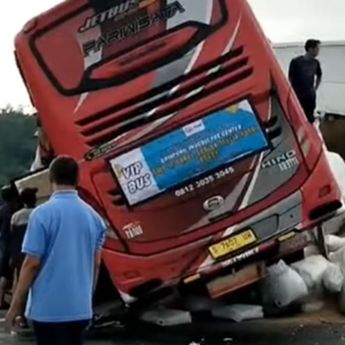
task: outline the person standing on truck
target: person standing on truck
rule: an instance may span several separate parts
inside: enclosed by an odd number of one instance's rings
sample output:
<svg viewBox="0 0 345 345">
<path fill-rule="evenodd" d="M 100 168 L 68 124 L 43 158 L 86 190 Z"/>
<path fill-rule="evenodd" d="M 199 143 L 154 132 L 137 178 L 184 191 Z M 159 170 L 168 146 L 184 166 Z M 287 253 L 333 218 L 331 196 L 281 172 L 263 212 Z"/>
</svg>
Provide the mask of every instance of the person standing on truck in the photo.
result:
<svg viewBox="0 0 345 345">
<path fill-rule="evenodd" d="M 316 108 L 316 94 L 322 80 L 322 71 L 320 62 L 317 60 L 320 50 L 321 41 L 314 39 L 308 39 L 305 44 L 305 55 L 300 56 L 293 59 L 290 64 L 289 71 L 289 79 L 294 90 L 299 100 L 307 118 L 310 123 L 314 123 L 315 119 L 314 113 Z"/>
<path fill-rule="evenodd" d="M 36 208 L 30 216 L 22 248 L 25 258 L 10 309 L 6 316 L 6 323 L 8 328 L 14 327 L 17 316 L 22 315 L 25 305 L 26 297 L 29 292 L 26 310 L 26 317 L 33 322 L 34 329 L 38 345 L 83 345 L 85 331 L 92 317 L 92 295 L 99 269 L 101 257 L 101 250 L 105 235 L 105 225 L 101 217 L 87 204 L 79 198 L 76 189 L 79 178 L 79 168 L 77 163 L 74 159 L 63 156 L 55 159 L 50 166 L 49 170 L 50 178 L 54 192 L 49 201 Z"/>
</svg>

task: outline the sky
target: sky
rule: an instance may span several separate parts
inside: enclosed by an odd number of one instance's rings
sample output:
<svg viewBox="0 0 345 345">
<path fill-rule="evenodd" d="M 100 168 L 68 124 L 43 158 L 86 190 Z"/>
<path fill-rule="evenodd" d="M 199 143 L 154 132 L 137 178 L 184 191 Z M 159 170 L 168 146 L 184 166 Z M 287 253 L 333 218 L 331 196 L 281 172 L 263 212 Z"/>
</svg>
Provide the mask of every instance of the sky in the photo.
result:
<svg viewBox="0 0 345 345">
<path fill-rule="evenodd" d="M 345 27 L 343 23 L 343 16 L 345 12 L 345 0 L 249 0 L 265 32 L 272 42 L 290 42 L 303 41 L 309 37 L 316 37 L 322 40 L 345 40 Z M 0 45 L 1 49 L 0 64 L 0 108 L 10 104 L 16 107 L 21 105 L 25 107 L 30 104 L 23 84 L 16 67 L 13 56 L 13 41 L 16 34 L 30 18 L 62 1 L 60 0 L 35 0 L 7 1 L 1 0 L 0 5 Z"/>
</svg>

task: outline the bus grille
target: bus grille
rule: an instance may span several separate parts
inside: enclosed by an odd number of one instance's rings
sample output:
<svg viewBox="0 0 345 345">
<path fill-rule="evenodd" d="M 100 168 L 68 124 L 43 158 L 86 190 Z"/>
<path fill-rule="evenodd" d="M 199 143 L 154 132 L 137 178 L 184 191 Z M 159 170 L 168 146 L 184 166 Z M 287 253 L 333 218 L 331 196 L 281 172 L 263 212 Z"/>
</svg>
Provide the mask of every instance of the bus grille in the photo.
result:
<svg viewBox="0 0 345 345">
<path fill-rule="evenodd" d="M 243 47 L 239 47 L 220 57 L 216 60 L 201 67 L 168 83 L 139 96 L 135 97 L 129 101 L 119 104 L 114 107 L 77 121 L 77 125 L 81 127 L 81 133 L 90 147 L 95 148 L 133 130 L 163 118 L 184 109 L 195 102 L 225 87 L 233 86 L 251 76 L 253 72 L 253 68 L 249 65 L 249 57 L 245 55 Z M 169 92 L 175 87 L 182 84 L 175 92 Z M 212 83 L 216 85 L 207 86 Z"/>
</svg>

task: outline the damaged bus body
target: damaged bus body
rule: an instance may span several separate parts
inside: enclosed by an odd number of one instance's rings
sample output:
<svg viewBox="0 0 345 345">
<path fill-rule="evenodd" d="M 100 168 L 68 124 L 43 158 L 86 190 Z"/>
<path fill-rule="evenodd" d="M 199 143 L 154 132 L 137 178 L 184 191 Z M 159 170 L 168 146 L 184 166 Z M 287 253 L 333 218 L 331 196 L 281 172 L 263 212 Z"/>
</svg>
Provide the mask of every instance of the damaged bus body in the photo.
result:
<svg viewBox="0 0 345 345">
<path fill-rule="evenodd" d="M 81 163 L 81 193 L 109 222 L 108 238 L 103 253 L 103 260 L 112 282 L 127 305 L 160 291 L 190 294 L 197 285 L 211 298 L 222 297 L 265 276 L 265 263 L 302 249 L 305 244 L 303 233 L 335 214 L 342 205 L 340 193 L 323 152 L 323 145 L 315 128 L 308 124 L 295 96 L 283 74 L 248 4 L 243 0 L 113 0 L 70 0 L 31 20 L 16 38 L 16 58 L 26 85 L 55 153 L 71 155 Z"/>
</svg>

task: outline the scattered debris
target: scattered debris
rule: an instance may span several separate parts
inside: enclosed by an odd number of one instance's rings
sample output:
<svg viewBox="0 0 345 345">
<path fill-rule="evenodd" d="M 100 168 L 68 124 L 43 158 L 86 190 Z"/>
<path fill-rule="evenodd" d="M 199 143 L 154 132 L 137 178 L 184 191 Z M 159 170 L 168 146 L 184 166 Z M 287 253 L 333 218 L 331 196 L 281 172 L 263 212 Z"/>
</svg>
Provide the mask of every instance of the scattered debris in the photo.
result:
<svg viewBox="0 0 345 345">
<path fill-rule="evenodd" d="M 306 313 L 313 313 L 322 310 L 325 304 L 324 301 L 313 301 L 315 302 L 311 302 L 303 304 L 302 309 L 303 312 Z"/>
<path fill-rule="evenodd" d="M 192 322 L 192 318 L 190 312 L 181 310 L 167 309 L 160 308 L 160 309 L 153 310 L 147 311 L 140 316 L 140 319 L 143 321 L 161 326 L 165 327 L 181 325 L 185 324 L 189 324 Z"/>
<path fill-rule="evenodd" d="M 332 252 L 336 252 L 341 249 L 345 247 L 345 238 L 342 238 L 338 236 L 332 235 L 327 235 L 325 239 L 325 241 L 329 251 Z"/>
<path fill-rule="evenodd" d="M 301 313 L 316 313 L 324 308 L 325 304 L 324 300 L 326 293 L 339 295 L 339 305 L 341 310 L 345 315 L 345 238 L 333 235 L 327 235 L 325 241 L 330 254 L 330 260 L 327 260 L 324 256 L 320 255 L 318 248 L 313 242 L 314 238 L 311 235 L 305 254 L 310 254 L 304 259 L 294 263 L 289 266 L 282 260 L 276 264 L 267 268 L 267 276 L 260 284 L 258 290 L 252 288 L 250 291 L 258 291 L 254 298 L 249 298 L 249 290 L 245 298 L 239 298 L 232 301 L 234 304 L 226 306 L 213 306 L 212 313 L 214 317 L 229 319 L 238 322 L 266 317 L 287 317 Z M 320 319 L 320 323 L 329 323 L 324 319 Z M 204 303 L 200 303 L 199 308 L 205 308 Z M 190 301 L 197 305 L 199 301 Z M 238 304 L 244 302 L 252 305 L 242 304 Z M 301 324 L 300 328 L 305 327 Z"/>
<path fill-rule="evenodd" d="M 307 287 L 305 283 L 299 274 L 289 267 L 284 261 L 280 261 L 279 263 L 268 268 L 268 274 L 267 278 L 263 281 L 262 285 L 262 289 L 263 299 L 264 304 L 272 304 L 278 307 L 285 307 L 298 300 L 300 300 L 308 295 L 308 291 Z"/>
<path fill-rule="evenodd" d="M 313 290 L 314 289 L 322 284 L 322 279 L 325 272 L 329 265 L 329 261 L 320 255 L 314 255 L 293 264 L 291 266 L 303 279 L 309 290 Z"/>
<path fill-rule="evenodd" d="M 329 263 L 329 264 L 323 276 L 323 284 L 327 291 L 333 293 L 337 293 L 341 292 L 344 280 L 344 277 L 341 269 L 339 265 L 334 263 Z"/>
<path fill-rule="evenodd" d="M 345 247 L 342 248 L 335 252 L 330 253 L 329 256 L 330 261 L 339 265 L 341 265 L 340 266 L 345 276 Z"/>
<path fill-rule="evenodd" d="M 233 342 L 233 338 L 232 338 L 226 337 L 228 338 L 224 338 L 223 341 L 225 343 L 229 343 Z"/>
<path fill-rule="evenodd" d="M 304 256 L 307 257 L 313 256 L 316 255 L 320 255 L 320 251 L 316 244 L 311 244 L 307 246 L 304 250 Z"/>
<path fill-rule="evenodd" d="M 225 306 L 213 309 L 212 311 L 212 315 L 217 318 L 228 319 L 232 320 L 236 322 L 243 322 L 241 321 L 260 319 L 264 318 L 263 307 L 261 306 L 253 305 L 235 304 L 233 305 Z"/>
<path fill-rule="evenodd" d="M 320 318 L 320 322 L 321 324 L 330 325 L 332 324 L 329 320 L 322 318 Z"/>
<path fill-rule="evenodd" d="M 197 341 L 193 341 L 188 345 L 203 345 L 205 342 L 205 338 L 201 338 L 201 340 L 196 342 Z"/>
</svg>

